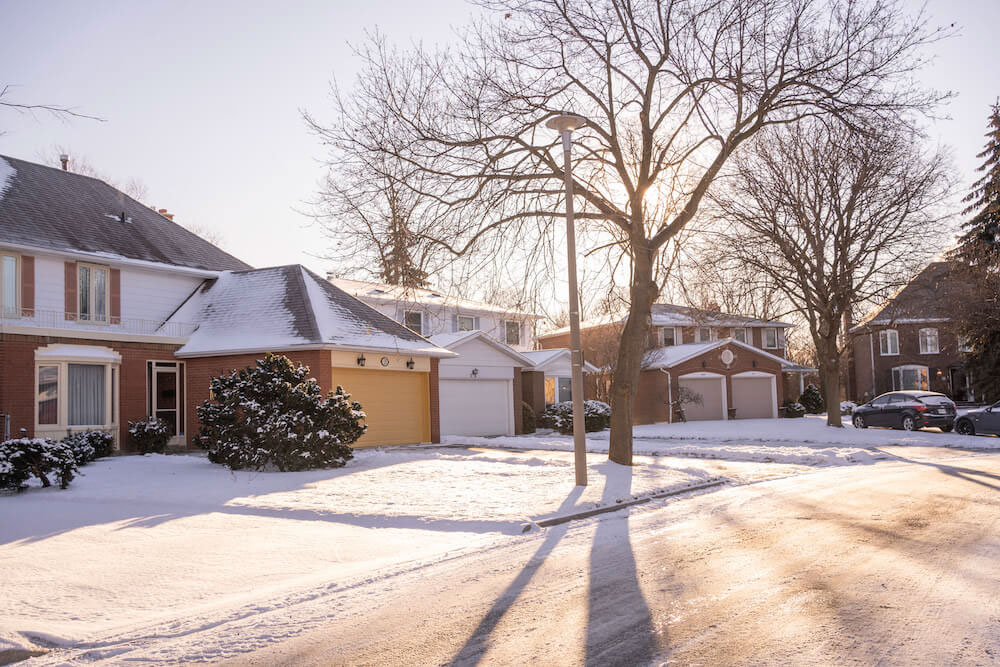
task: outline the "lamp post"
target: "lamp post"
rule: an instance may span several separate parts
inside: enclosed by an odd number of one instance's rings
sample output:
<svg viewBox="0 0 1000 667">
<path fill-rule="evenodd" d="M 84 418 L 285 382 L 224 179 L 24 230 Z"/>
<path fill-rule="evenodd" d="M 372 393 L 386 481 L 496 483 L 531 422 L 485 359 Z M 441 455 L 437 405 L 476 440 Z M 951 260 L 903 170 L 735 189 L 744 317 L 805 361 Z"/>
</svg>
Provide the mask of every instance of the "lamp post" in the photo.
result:
<svg viewBox="0 0 1000 667">
<path fill-rule="evenodd" d="M 572 170 L 571 155 L 571 139 L 572 131 L 586 125 L 585 119 L 565 113 L 547 120 L 546 127 L 560 132 L 562 140 L 564 163 L 564 173 L 566 193 L 566 217 L 568 264 L 570 333 L 572 374 L 571 379 L 573 414 L 574 457 L 576 482 L 578 486 L 587 486 L 585 426 L 584 415 L 583 356 L 581 346 L 579 311 L 579 297 L 577 279 Z"/>
</svg>

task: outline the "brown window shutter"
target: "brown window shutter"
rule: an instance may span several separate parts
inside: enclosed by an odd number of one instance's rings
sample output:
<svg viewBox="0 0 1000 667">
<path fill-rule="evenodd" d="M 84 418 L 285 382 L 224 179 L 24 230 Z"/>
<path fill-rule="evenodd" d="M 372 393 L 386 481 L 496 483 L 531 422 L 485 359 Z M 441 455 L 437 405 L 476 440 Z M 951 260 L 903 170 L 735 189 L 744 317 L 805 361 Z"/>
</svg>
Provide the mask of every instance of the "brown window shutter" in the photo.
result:
<svg viewBox="0 0 1000 667">
<path fill-rule="evenodd" d="M 34 256 L 21 255 L 21 309 L 22 317 L 34 317 L 35 283 Z"/>
<path fill-rule="evenodd" d="M 65 262 L 65 304 L 64 308 L 65 312 L 64 316 L 66 320 L 76 320 L 78 303 L 77 298 L 77 263 L 73 262 Z"/>
<path fill-rule="evenodd" d="M 120 270 L 111 268 L 110 271 L 110 320 L 111 324 L 119 324 L 121 320 L 121 281 Z"/>
</svg>

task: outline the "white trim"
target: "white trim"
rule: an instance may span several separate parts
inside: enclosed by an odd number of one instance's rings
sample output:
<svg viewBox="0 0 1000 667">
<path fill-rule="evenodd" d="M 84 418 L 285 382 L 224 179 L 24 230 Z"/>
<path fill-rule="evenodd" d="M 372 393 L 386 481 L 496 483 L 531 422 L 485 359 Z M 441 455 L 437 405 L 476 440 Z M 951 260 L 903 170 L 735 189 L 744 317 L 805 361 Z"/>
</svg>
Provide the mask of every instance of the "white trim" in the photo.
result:
<svg viewBox="0 0 1000 667">
<path fill-rule="evenodd" d="M 741 373 L 732 374 L 731 377 L 736 378 L 761 378 L 766 377 L 775 378 L 774 374 L 760 371 L 746 371 Z"/>
<path fill-rule="evenodd" d="M 184 352 L 183 348 L 174 353 L 178 359 L 223 356 L 245 354 L 262 354 L 266 352 L 290 352 L 302 350 L 308 351 L 319 350 L 332 350 L 391 353 L 399 355 L 422 356 L 441 358 L 448 358 L 460 356 L 456 353 L 440 348 L 409 349 L 404 347 L 386 347 L 319 344 L 306 344 L 295 346 L 258 346 L 254 347 L 204 351 Z"/>
<path fill-rule="evenodd" d="M 8 325 L 0 323 L 0 333 L 67 338 L 86 340 L 129 342 L 144 342 L 162 344 L 182 345 L 189 341 L 187 337 L 158 336 L 122 333 L 109 331 L 63 329 L 55 328 L 18 325 Z"/>
<path fill-rule="evenodd" d="M 121 364 L 121 355 L 110 348 L 96 346 L 61 344 L 51 344 L 35 349 L 35 359 L 46 361 L 63 361 L 87 363 L 100 363 Z"/>
<path fill-rule="evenodd" d="M 722 411 L 721 420 L 728 420 L 728 394 L 727 389 L 726 376 L 721 374 L 705 371 L 693 372 L 678 376 L 678 382 L 682 379 L 712 379 L 716 378 L 720 380 L 722 392 Z"/>
<path fill-rule="evenodd" d="M 939 329 L 934 327 L 926 327 L 918 329 L 918 346 L 920 354 L 925 355 L 939 354 L 940 350 Z M 925 332 L 933 332 L 934 350 L 924 350 L 924 339 L 923 337 Z"/>
<path fill-rule="evenodd" d="M 899 356 L 900 352 L 899 335 L 897 329 L 883 329 L 878 332 L 880 336 L 880 356 Z M 885 349 L 891 348 L 888 344 L 889 336 L 890 332 L 895 335 L 895 352 L 885 351 Z M 884 340 L 887 344 L 883 346 L 883 333 L 885 336 Z"/>
<path fill-rule="evenodd" d="M 419 310 L 403 310 L 403 326 L 412 331 L 414 331 L 407 323 L 407 317 L 412 314 L 417 314 L 420 318 L 420 330 L 414 332 L 423 337 L 424 321 L 424 315 L 423 311 Z"/>
<path fill-rule="evenodd" d="M 134 259 L 108 253 L 91 253 L 80 251 L 68 251 L 21 244 L 14 244 L 3 242 L 2 248 L 11 248 L 23 254 L 29 254 L 33 256 L 48 255 L 80 261 L 93 261 L 176 273 L 204 278 L 217 278 L 222 271 L 216 270 L 209 270 Z"/>
<path fill-rule="evenodd" d="M 110 430 L 117 446 L 121 413 L 120 406 L 113 405 L 114 396 L 121 400 L 120 381 L 121 356 L 112 349 L 103 347 L 52 344 L 35 349 L 33 363 L 33 384 L 34 394 L 32 398 L 33 421 L 36 437 L 61 437 L 67 433 L 91 430 Z M 70 364 L 102 366 L 104 370 L 105 415 L 106 423 L 69 425 L 68 370 Z M 57 367 L 57 424 L 40 424 L 38 420 L 38 377 L 40 367 Z"/>
<path fill-rule="evenodd" d="M 741 378 L 754 379 L 769 378 L 771 387 L 771 404 L 772 418 L 778 418 L 778 413 L 776 384 L 777 380 L 775 374 L 757 371 L 747 371 L 731 375 L 731 379 L 736 380 Z M 800 383 L 803 376 L 804 375 L 800 374 Z"/>
<path fill-rule="evenodd" d="M 673 423 L 673 415 L 674 411 L 672 403 L 672 388 L 671 375 L 669 371 L 665 369 L 658 369 L 667 376 L 668 400 L 667 406 L 668 410 L 668 423 Z"/>
<path fill-rule="evenodd" d="M 439 342 L 434 340 L 435 336 L 429 337 L 431 342 L 439 345 L 444 349 L 451 351 L 464 345 L 474 340 L 480 340 L 514 360 L 523 368 L 531 369 L 535 368 L 535 364 L 531 360 L 507 345 L 494 339 L 480 329 L 467 332 L 462 332 L 466 334 L 448 343 Z M 443 334 L 446 336 L 452 336 L 455 334 Z"/>
<path fill-rule="evenodd" d="M 11 251 L 7 251 L 0 249 L 0 317 L 13 318 L 21 318 L 23 310 L 22 298 L 23 286 L 23 270 L 22 257 L 21 253 Z M 4 257 L 11 257 L 15 260 L 14 293 L 14 305 L 10 311 L 3 310 L 2 295 L 2 290 L 4 289 L 2 267 L 2 261 Z"/>
<path fill-rule="evenodd" d="M 545 371 L 553 361 L 560 359 L 567 356 L 571 357 L 571 351 L 567 348 L 557 348 L 559 349 L 537 350 L 534 352 L 542 352 L 551 351 L 553 354 L 540 363 L 533 363 L 533 368 L 526 368 L 525 370 Z M 596 373 L 601 370 L 591 363 L 584 360 L 583 372 L 588 373 Z M 532 361 L 529 357 L 527 361 Z"/>
<path fill-rule="evenodd" d="M 728 338 L 724 338 L 711 343 L 690 344 L 703 346 L 687 355 L 671 361 L 670 365 L 658 365 L 655 363 L 643 368 L 643 370 L 654 370 L 660 368 L 670 368 L 689 360 L 716 349 L 721 346 L 727 344 L 732 344 L 762 356 L 765 358 L 779 362 L 784 370 L 804 372 L 810 372 L 815 369 L 798 369 L 792 368 L 795 364 L 784 358 L 780 357 L 760 348 Z M 673 346 L 668 349 L 673 349 L 678 346 Z"/>
<path fill-rule="evenodd" d="M 779 327 L 762 327 L 761 334 L 761 347 L 766 350 L 771 349 L 781 349 L 780 344 Z M 775 344 L 772 346 L 767 345 L 767 333 L 770 329 L 774 331 L 774 340 Z"/>
</svg>

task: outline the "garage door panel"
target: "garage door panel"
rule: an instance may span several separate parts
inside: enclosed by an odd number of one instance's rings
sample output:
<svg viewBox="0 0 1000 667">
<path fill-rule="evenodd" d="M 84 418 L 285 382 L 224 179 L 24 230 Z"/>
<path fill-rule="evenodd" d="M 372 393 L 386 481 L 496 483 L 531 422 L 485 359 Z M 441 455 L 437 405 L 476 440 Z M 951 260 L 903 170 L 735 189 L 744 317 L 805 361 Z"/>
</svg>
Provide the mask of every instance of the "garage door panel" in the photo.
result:
<svg viewBox="0 0 1000 667">
<path fill-rule="evenodd" d="M 333 384 L 343 386 L 344 390 L 360 403 L 365 412 L 368 431 L 354 446 L 370 446 L 430 442 L 429 399 L 429 377 L 427 373 L 417 372 L 333 368 Z"/>
<path fill-rule="evenodd" d="M 512 389 L 509 382 L 504 380 L 488 380 L 442 379 L 440 383 L 441 407 L 441 435 L 460 435 L 477 436 L 506 435 L 510 434 L 510 417 L 512 398 Z"/>
<path fill-rule="evenodd" d="M 765 377 L 744 378 L 734 377 L 732 381 L 733 401 L 737 419 L 766 418 L 774 418 L 774 400 L 772 390 L 772 379 Z"/>
<path fill-rule="evenodd" d="M 689 421 L 708 420 L 718 420 L 723 418 L 723 408 L 722 383 L 719 378 L 679 378 L 679 387 L 686 388 L 702 397 L 702 405 L 689 403 L 684 406 L 685 416 Z"/>
</svg>

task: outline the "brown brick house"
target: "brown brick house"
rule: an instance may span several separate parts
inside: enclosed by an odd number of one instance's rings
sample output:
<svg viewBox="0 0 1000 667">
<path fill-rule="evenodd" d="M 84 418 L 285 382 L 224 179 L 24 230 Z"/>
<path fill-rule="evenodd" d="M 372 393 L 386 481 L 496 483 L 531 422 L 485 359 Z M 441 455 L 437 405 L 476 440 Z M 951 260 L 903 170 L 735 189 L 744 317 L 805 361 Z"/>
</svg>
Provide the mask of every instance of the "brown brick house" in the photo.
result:
<svg viewBox="0 0 1000 667">
<path fill-rule="evenodd" d="M 985 400 L 974 395 L 970 381 L 970 371 L 965 367 L 961 342 L 950 327 L 952 305 L 964 298 L 967 287 L 954 277 L 949 262 L 935 262 L 930 264 L 892 297 L 850 330 L 849 362 L 850 376 L 849 396 L 858 403 L 888 391 L 906 389 L 922 389 L 941 392 L 958 401 Z"/>
</svg>

